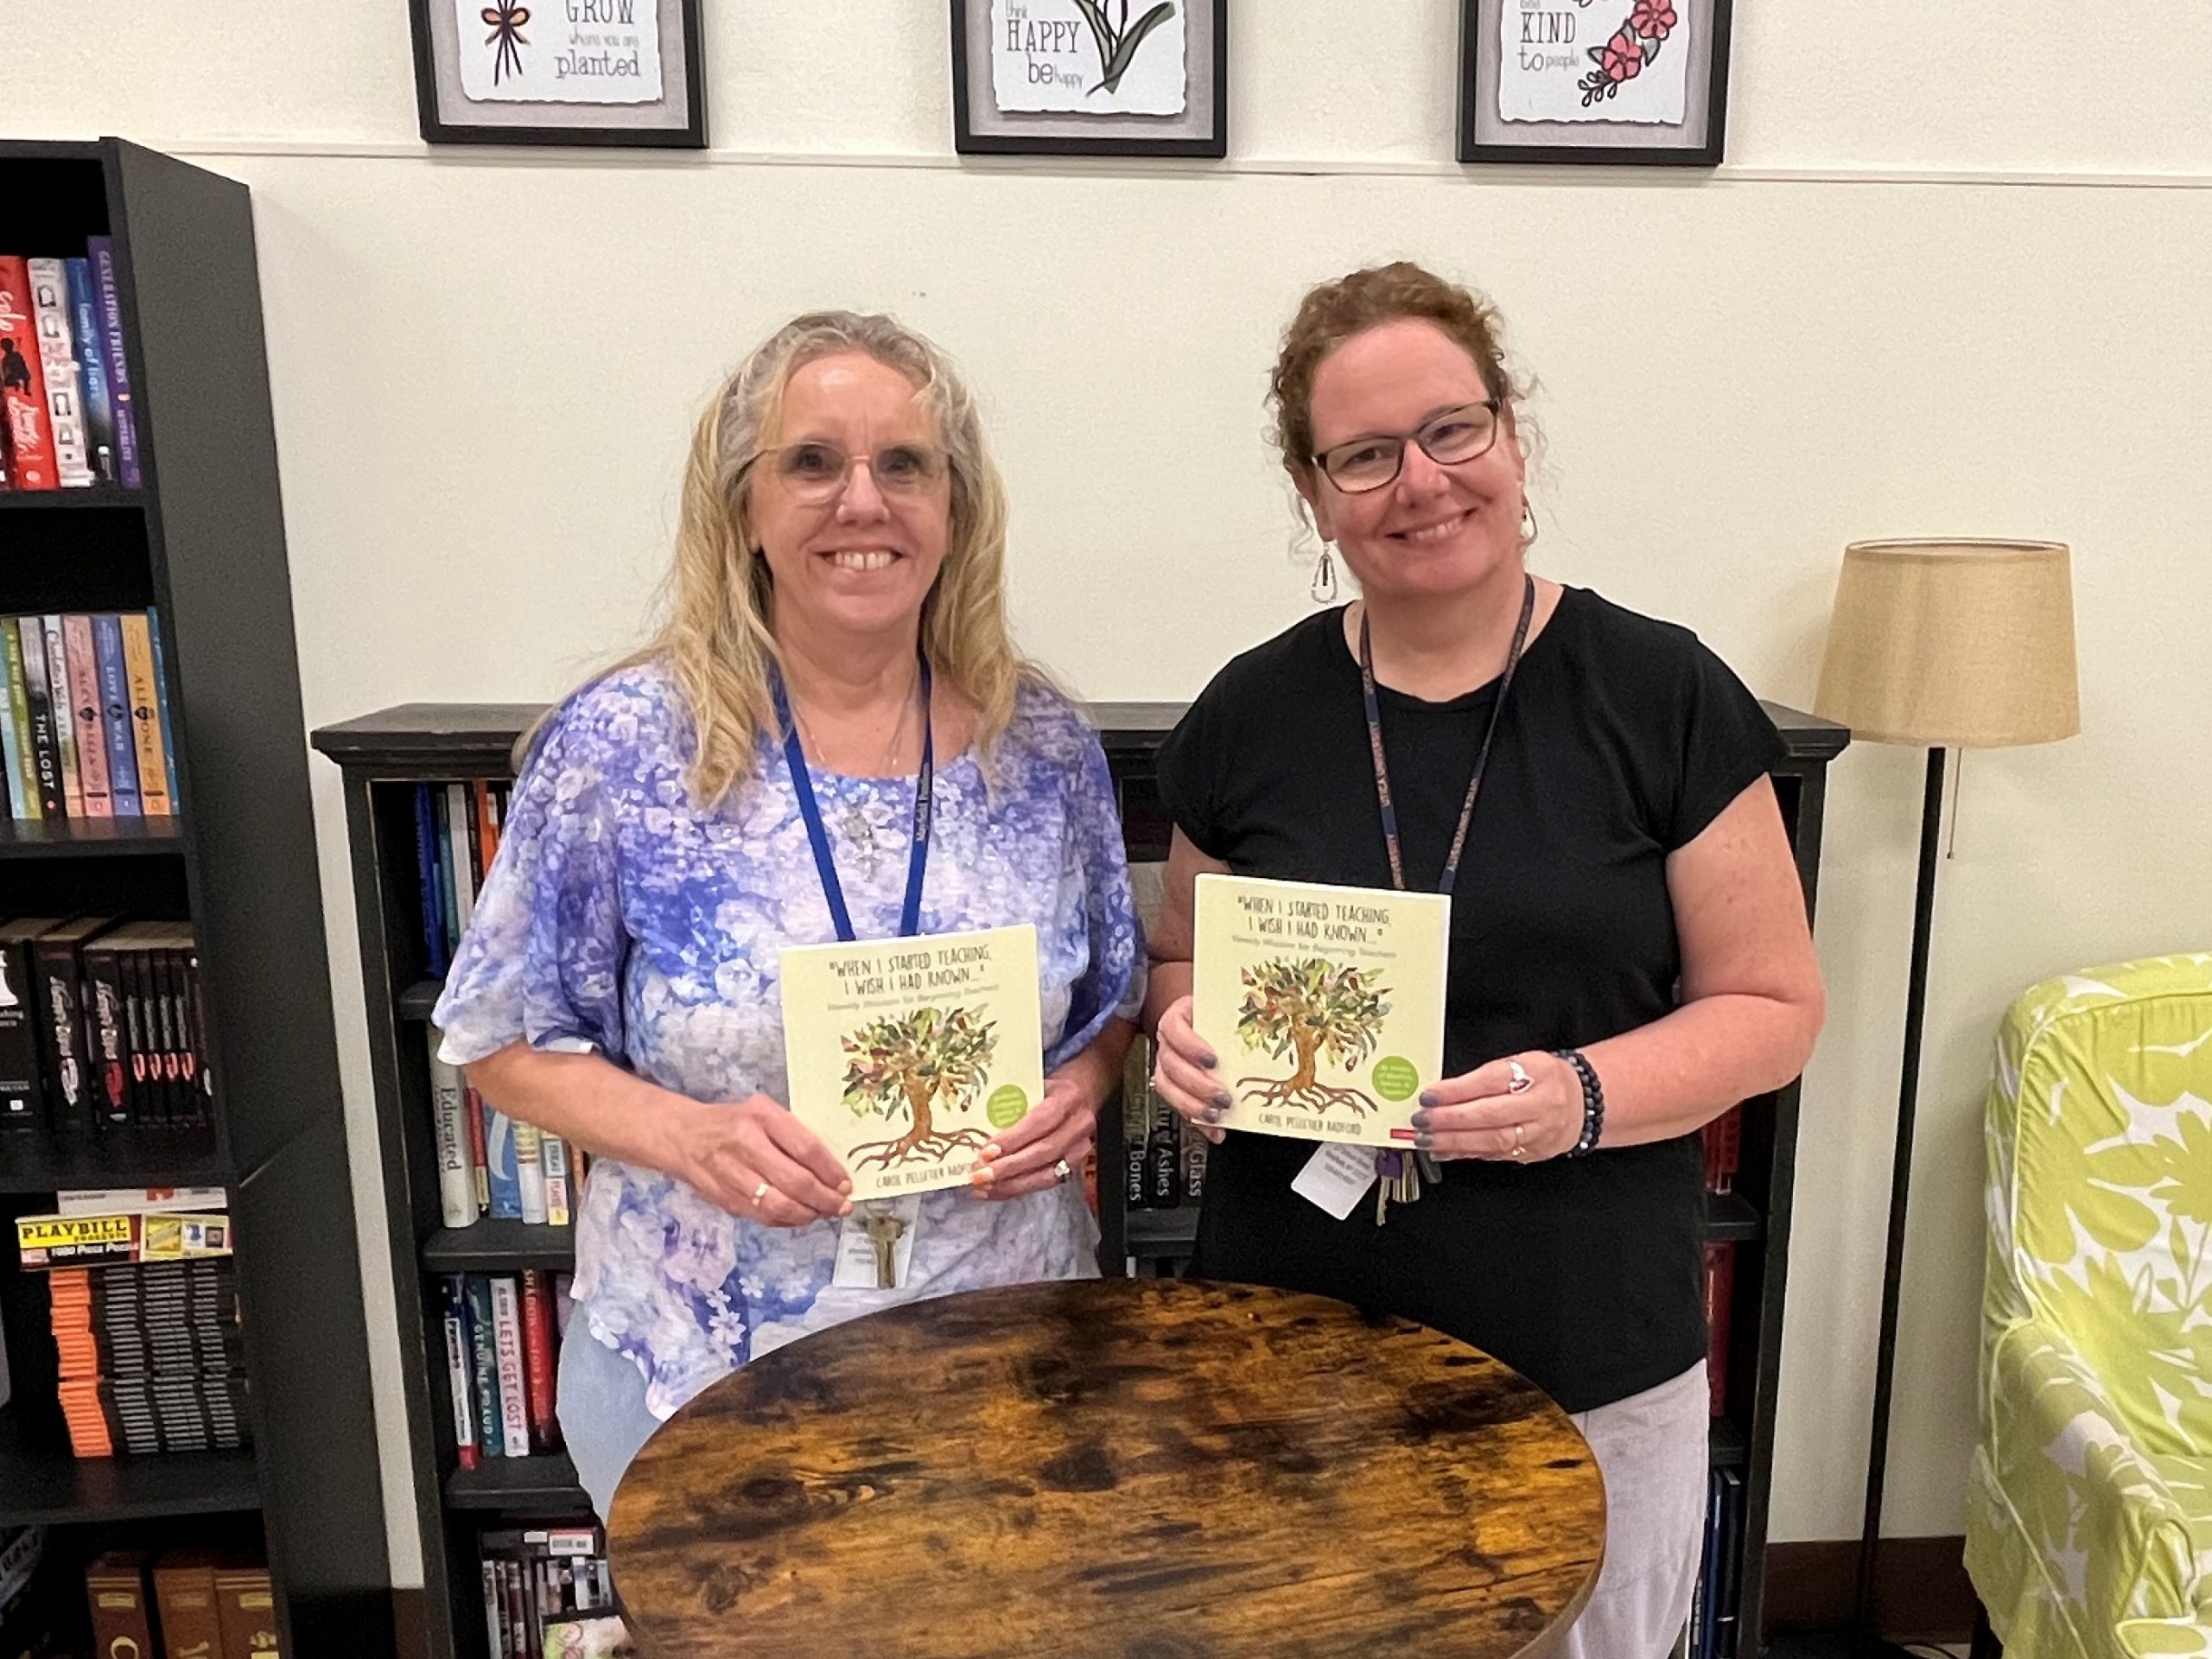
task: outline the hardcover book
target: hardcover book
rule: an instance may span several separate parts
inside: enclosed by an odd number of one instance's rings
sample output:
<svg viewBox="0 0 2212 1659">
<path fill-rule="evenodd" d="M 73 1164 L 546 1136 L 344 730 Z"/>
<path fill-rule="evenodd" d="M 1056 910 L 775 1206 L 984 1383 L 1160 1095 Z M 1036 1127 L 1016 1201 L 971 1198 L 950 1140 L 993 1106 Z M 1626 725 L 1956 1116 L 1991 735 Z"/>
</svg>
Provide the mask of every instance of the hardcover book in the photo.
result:
<svg viewBox="0 0 2212 1659">
<path fill-rule="evenodd" d="M 791 1110 L 843 1161 L 853 1179 L 855 1202 L 965 1185 L 991 1135 L 1011 1126 L 1042 1098 L 1044 1083 L 1035 931 L 1025 925 L 909 938 L 785 949 L 781 956 L 782 1007 Z"/>
<path fill-rule="evenodd" d="M 1234 1097 L 1221 1127 L 1306 1139 L 1378 1146 L 1410 1145 L 1418 1094 L 1441 1077 L 1449 899 L 1441 895 L 1204 874 L 1196 880 L 1192 1026 L 1220 1058 L 1222 1084 Z"/>
</svg>

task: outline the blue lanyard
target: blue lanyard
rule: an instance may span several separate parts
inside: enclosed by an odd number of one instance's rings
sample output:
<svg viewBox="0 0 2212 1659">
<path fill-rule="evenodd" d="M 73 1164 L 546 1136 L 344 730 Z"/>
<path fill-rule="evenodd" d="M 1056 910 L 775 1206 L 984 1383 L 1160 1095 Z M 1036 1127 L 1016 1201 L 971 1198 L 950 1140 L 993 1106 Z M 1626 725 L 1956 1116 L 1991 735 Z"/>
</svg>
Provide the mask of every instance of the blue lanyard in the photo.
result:
<svg viewBox="0 0 2212 1659">
<path fill-rule="evenodd" d="M 841 942 L 855 943 L 856 939 L 780 671 L 771 662 L 768 679 L 777 715 L 783 730 L 785 755 L 832 918 Z M 909 874 L 898 937 L 907 938 L 917 935 L 932 817 L 933 742 L 931 718 L 931 675 L 926 656 L 918 664 L 924 718 L 924 743 L 917 779 Z"/>
<path fill-rule="evenodd" d="M 1448 896 L 1452 891 L 1477 798 L 1505 703 L 1519 665 L 1533 617 L 1535 592 L 1534 578 L 1524 576 L 1524 590 L 1516 631 L 1475 763 L 1437 891 Z M 1394 887 L 1402 891 L 1407 888 L 1396 813 L 1387 771 L 1367 616 L 1363 611 L 1360 632 L 1360 657 L 1364 705 L 1381 815 Z"/>
</svg>

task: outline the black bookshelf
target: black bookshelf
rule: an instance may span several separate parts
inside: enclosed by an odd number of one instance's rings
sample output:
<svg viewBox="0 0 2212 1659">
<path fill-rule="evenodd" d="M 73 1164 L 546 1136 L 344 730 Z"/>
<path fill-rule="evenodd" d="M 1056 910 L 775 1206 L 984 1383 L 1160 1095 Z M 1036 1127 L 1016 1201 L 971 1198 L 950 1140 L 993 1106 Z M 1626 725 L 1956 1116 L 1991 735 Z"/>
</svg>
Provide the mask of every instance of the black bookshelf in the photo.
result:
<svg viewBox="0 0 2212 1659">
<path fill-rule="evenodd" d="M 509 779 L 513 744 L 543 711 L 540 705 L 410 703 L 317 729 L 311 741 L 343 772 L 404 1366 L 410 1452 L 425 1574 L 426 1625 L 432 1659 L 486 1659 L 474 1534 L 486 1516 L 582 1513 L 589 1505 L 564 1457 L 488 1459 L 472 1471 L 456 1468 L 437 1275 L 454 1272 L 569 1268 L 574 1248 L 571 1230 L 485 1221 L 459 1230 L 442 1226 L 423 1029 L 441 988 L 423 960 L 412 799 L 416 782 Z M 1794 1084 L 1747 1105 L 1736 1190 L 1707 1198 L 1707 1236 L 1737 1243 L 1728 1371 L 1729 1412 L 1712 1424 L 1712 1462 L 1745 1472 L 1738 1628 L 1759 1630 L 1799 1091 Z M 1102 703 L 1090 706 L 1114 777 L 1131 861 L 1164 860 L 1172 828 L 1157 794 L 1153 756 L 1184 706 L 1168 703 Z M 1118 1169 L 1120 1102 L 1103 1109 L 1097 1185 L 1101 1269 L 1107 1273 L 1179 1273 L 1192 1253 L 1196 1208 L 1128 1209 Z M 1770 703 L 1789 751 L 1774 777 L 1810 906 L 1815 895 L 1827 765 L 1849 741 L 1843 728 Z"/>
<path fill-rule="evenodd" d="M 0 1524 L 45 1523 L 66 1548 L 92 1548 L 121 1523 L 136 1543 L 188 1543 L 243 1522 L 266 1547 L 287 1652 L 389 1656 L 394 1644 L 388 1553 L 302 716 L 293 620 L 249 195 L 243 185 L 111 137 L 88 143 L 0 142 L 0 246 L 12 253 L 78 256 L 92 233 L 113 238 L 145 487 L 0 494 L 0 613 L 157 608 L 181 815 L 131 823 L 8 823 L 0 831 L 0 916 L 119 913 L 192 923 L 200 956 L 209 1066 L 219 1083 L 207 1128 L 0 1140 L 0 1217 L 39 1211 L 64 1187 L 157 1185 L 224 1185 L 233 1220 L 254 1446 L 237 1453 L 75 1459 L 54 1395 L 54 1358 L 44 1279 L 0 1249 L 0 1294 L 15 1394 L 0 1414 Z"/>
</svg>

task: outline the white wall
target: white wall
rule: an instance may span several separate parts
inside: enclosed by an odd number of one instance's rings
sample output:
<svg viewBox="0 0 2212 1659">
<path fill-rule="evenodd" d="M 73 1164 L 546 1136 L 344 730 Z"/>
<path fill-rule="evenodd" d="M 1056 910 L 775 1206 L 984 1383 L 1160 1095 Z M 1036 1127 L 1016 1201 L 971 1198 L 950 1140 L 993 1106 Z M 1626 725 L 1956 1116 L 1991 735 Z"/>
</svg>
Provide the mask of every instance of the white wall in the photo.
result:
<svg viewBox="0 0 2212 1659">
<path fill-rule="evenodd" d="M 2212 611 L 2212 125 L 2185 92 L 2179 17 L 2152 0 L 2015 5 L 2001 26 L 1967 0 L 1766 0 L 1738 4 L 1729 166 L 1713 178 L 1453 166 L 1453 0 L 1242 0 L 1234 8 L 1231 162 L 1175 168 L 952 162 L 942 0 L 708 4 L 712 154 L 682 157 L 427 152 L 417 143 L 404 9 L 362 2 L 292 20 L 245 0 L 159 8 L 83 0 L 17 0 L 1 125 L 22 137 L 119 133 L 197 158 L 253 186 L 309 723 L 412 699 L 548 697 L 633 636 L 667 543 L 678 461 L 694 408 L 728 360 L 800 306 L 888 306 L 948 344 L 982 385 L 1015 501 L 1014 601 L 1025 641 L 1092 696 L 1185 697 L 1230 653 L 1304 612 L 1283 490 L 1262 445 L 1261 393 L 1274 340 L 1306 283 L 1376 258 L 1408 254 L 1489 288 L 1503 304 L 1549 439 L 1541 568 L 1697 627 L 1766 696 L 1809 700 L 1839 549 L 1848 538 L 1933 531 L 2063 537 L 2075 546 L 2086 735 L 2063 747 L 1972 758 L 1938 918 L 1889 1519 L 1896 1533 L 1961 1530 L 1980 1269 L 1977 1118 L 1992 1025 L 2015 989 L 2056 969 L 2212 941 L 2212 682 L 2203 632 Z M 1820 931 L 1834 1014 L 1806 1092 L 1774 1516 L 1780 1539 L 1856 1535 L 1919 805 L 1917 754 L 1860 747 L 1834 769 Z M 316 798 L 360 1209 L 379 1204 L 348 876 L 334 772 L 316 761 Z M 372 1322 L 389 1325 L 389 1264 L 376 1226 L 362 1238 Z M 396 1570 L 418 1572 L 397 1453 L 388 1459 Z M 395 1351 L 380 1339 L 375 1362 L 389 1438 L 399 1432 Z"/>
</svg>

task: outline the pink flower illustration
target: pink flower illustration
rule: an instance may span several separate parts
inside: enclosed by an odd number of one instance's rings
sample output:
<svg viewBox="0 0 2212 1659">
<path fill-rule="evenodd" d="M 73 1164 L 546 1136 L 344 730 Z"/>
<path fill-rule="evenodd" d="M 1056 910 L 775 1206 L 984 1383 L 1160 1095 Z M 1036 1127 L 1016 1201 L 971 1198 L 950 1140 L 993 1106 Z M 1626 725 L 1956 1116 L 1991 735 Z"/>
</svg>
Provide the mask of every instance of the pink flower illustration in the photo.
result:
<svg viewBox="0 0 2212 1659">
<path fill-rule="evenodd" d="M 1599 59 L 1601 67 L 1607 80 L 1617 84 L 1634 79 L 1644 66 L 1643 42 L 1629 28 L 1624 27 L 1605 43 Z"/>
<path fill-rule="evenodd" d="M 1626 27 L 1638 35 L 1656 40 L 1663 40 L 1678 24 L 1678 16 L 1670 0 L 1637 0 Z"/>
</svg>

